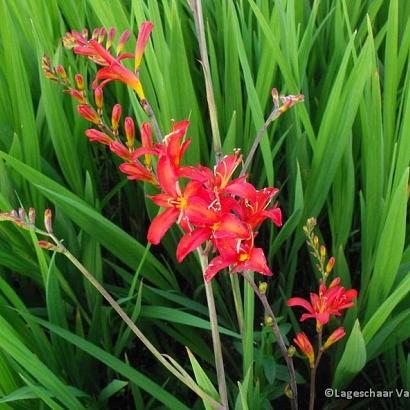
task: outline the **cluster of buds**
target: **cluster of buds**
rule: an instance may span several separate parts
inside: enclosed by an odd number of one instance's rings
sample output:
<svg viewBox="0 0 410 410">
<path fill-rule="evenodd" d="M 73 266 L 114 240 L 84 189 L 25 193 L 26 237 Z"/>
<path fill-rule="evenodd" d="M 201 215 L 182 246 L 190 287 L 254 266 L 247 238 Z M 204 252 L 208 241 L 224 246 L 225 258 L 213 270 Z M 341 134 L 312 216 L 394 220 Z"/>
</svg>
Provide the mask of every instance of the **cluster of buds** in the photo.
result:
<svg viewBox="0 0 410 410">
<path fill-rule="evenodd" d="M 67 33 L 63 40 L 65 47 L 73 50 L 76 54 L 85 56 L 102 67 L 97 73 L 93 85 L 96 109 L 86 100 L 78 106 L 78 112 L 95 126 L 85 132 L 89 140 L 109 146 L 110 150 L 125 161 L 119 168 L 129 179 L 147 182 L 157 187 L 160 193 L 149 197 L 152 201 L 164 209 L 152 222 L 148 231 L 148 241 L 157 245 L 174 222 L 180 225 L 184 234 L 177 247 L 176 256 L 180 262 L 191 252 L 199 248 L 204 252 L 215 254 L 205 273 L 205 279 L 209 281 L 218 271 L 229 267 L 232 273 L 244 270 L 250 270 L 272 276 L 262 249 L 255 246 L 254 241 L 263 220 L 270 219 L 277 227 L 282 225 L 281 211 L 273 201 L 278 189 L 271 187 L 258 190 L 246 180 L 247 176 L 234 177 L 235 171 L 243 161 L 239 150 L 225 157 L 212 169 L 201 165 L 191 166 L 182 166 L 182 160 L 191 140 L 185 137 L 189 124 L 187 120 L 173 123 L 171 131 L 160 143 L 153 144 L 151 125 L 145 122 L 140 126 L 141 145 L 135 148 L 135 123 L 130 117 L 124 119 L 125 138 L 119 139 L 119 127 L 122 110 L 119 104 L 114 105 L 111 115 L 111 124 L 105 124 L 103 118 L 103 88 L 109 81 L 118 80 L 130 87 L 136 92 L 143 107 L 145 99 L 139 79 L 139 72 L 142 56 L 153 27 L 151 22 L 144 22 L 140 29 L 134 54 L 121 53 L 129 34 L 123 33 L 118 44 L 115 58 L 110 51 L 115 34 L 114 30 L 95 29 L 90 40 L 87 31 Z M 283 110 L 300 101 L 302 97 L 281 97 Z M 133 57 L 135 62 L 133 73 L 122 64 L 122 60 Z M 85 96 L 82 78 L 78 77 L 80 81 L 76 81 L 76 90 Z M 47 78 L 55 71 L 48 64 L 45 71 Z"/>
<path fill-rule="evenodd" d="M 304 96 L 302 94 L 294 95 L 289 95 L 285 96 L 283 95 L 279 95 L 277 88 L 273 88 L 271 93 L 274 105 L 275 110 L 282 112 L 282 113 L 286 111 L 294 105 L 304 100 Z"/>
<path fill-rule="evenodd" d="M 302 314 L 300 321 L 302 322 L 307 319 L 315 319 L 316 323 L 316 331 L 319 336 L 319 351 L 322 352 L 327 349 L 336 342 L 345 336 L 345 331 L 343 327 L 336 329 L 327 339 L 322 345 L 322 338 L 323 326 L 327 324 L 332 316 L 341 316 L 343 310 L 347 309 L 354 306 L 353 300 L 357 297 L 358 292 L 354 289 L 346 290 L 341 284 L 341 279 L 337 277 L 331 281 L 330 285 L 326 287 L 326 281 L 333 269 L 335 261 L 335 257 L 330 257 L 326 264 L 327 251 L 325 246 L 320 244 L 319 237 L 313 232 L 317 222 L 315 218 L 309 218 L 303 229 L 307 238 L 307 244 L 312 250 L 312 254 L 318 262 L 317 267 L 323 276 L 320 280 L 318 293 L 310 293 L 310 301 L 304 299 L 299 297 L 295 297 L 288 300 L 288 306 L 292 307 L 299 306 L 305 309 L 306 313 Z M 315 357 L 314 350 L 311 343 L 305 333 L 300 333 L 295 337 L 294 342 L 308 359 L 310 367 L 315 367 Z"/>
<path fill-rule="evenodd" d="M 37 228 L 35 224 L 36 220 L 36 213 L 34 208 L 30 208 L 27 214 L 24 208 L 20 208 L 17 210 L 12 210 L 8 212 L 0 212 L 0 221 L 9 221 L 14 223 L 18 227 L 27 230 L 33 231 L 41 235 L 49 236 L 53 235 L 52 220 L 52 213 L 51 209 L 46 209 L 44 213 L 44 226 L 45 230 Z M 38 245 L 43 248 L 48 250 L 61 251 L 56 245 L 50 242 L 43 240 L 38 241 Z"/>
<path fill-rule="evenodd" d="M 317 223 L 316 218 L 312 217 L 308 219 L 306 224 L 303 228 L 305 234 L 307 238 L 307 246 L 311 249 L 311 253 L 317 261 L 316 267 L 321 274 L 323 281 L 329 276 L 333 269 L 335 262 L 335 258 L 332 256 L 327 259 L 327 249 L 325 245 L 319 243 L 319 237 L 314 233 L 314 229 Z"/>
</svg>

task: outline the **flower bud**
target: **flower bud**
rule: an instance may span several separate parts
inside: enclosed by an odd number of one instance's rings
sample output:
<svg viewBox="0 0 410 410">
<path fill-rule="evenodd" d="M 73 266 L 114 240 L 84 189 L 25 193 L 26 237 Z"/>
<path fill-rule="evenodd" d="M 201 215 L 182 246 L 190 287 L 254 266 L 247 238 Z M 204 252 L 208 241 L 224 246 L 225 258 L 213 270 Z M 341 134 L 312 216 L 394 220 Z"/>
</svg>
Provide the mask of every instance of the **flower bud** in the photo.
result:
<svg viewBox="0 0 410 410">
<path fill-rule="evenodd" d="M 340 327 L 334 331 L 328 338 L 322 348 L 324 350 L 328 349 L 330 346 L 344 337 L 346 333 L 343 327 Z"/>
<path fill-rule="evenodd" d="M 325 258 L 327 253 L 326 247 L 323 245 L 321 245 L 320 248 L 320 256 L 323 258 Z"/>
<path fill-rule="evenodd" d="M 273 318 L 271 317 L 272 316 L 266 315 L 264 319 L 264 322 L 266 326 L 272 326 L 273 324 Z"/>
<path fill-rule="evenodd" d="M 267 294 L 266 293 L 268 286 L 267 282 L 260 282 L 259 285 L 259 291 L 261 295 Z"/>
<path fill-rule="evenodd" d="M 80 115 L 87 120 L 93 123 L 98 125 L 100 122 L 100 117 L 97 113 L 93 108 L 86 104 L 81 104 L 77 106 L 77 110 Z"/>
<path fill-rule="evenodd" d="M 313 368 L 315 359 L 314 353 L 312 345 L 309 340 L 305 333 L 300 333 L 296 335 L 296 336 L 293 340 L 296 345 L 297 345 L 304 355 L 308 358 L 310 367 Z"/>
<path fill-rule="evenodd" d="M 116 50 L 117 55 L 120 54 L 124 47 L 130 36 L 130 31 L 125 31 L 121 34 Z"/>
<path fill-rule="evenodd" d="M 77 73 L 75 76 L 75 80 L 78 90 L 83 91 L 84 89 L 84 83 L 83 76 L 81 74 Z"/>
<path fill-rule="evenodd" d="M 103 91 L 101 87 L 97 87 L 96 89 L 95 87 L 94 93 L 95 101 L 97 108 L 101 110 L 103 106 Z"/>
<path fill-rule="evenodd" d="M 95 28 L 92 33 L 92 39 L 97 39 L 99 34 L 100 30 L 99 28 Z"/>
<path fill-rule="evenodd" d="M 272 92 L 272 97 L 275 109 L 279 108 L 279 97 L 278 90 L 275 88 L 273 88 L 271 94 Z"/>
<path fill-rule="evenodd" d="M 296 351 L 296 348 L 292 345 L 290 345 L 287 352 L 288 357 L 291 357 L 289 358 L 293 357 Z"/>
<path fill-rule="evenodd" d="M 335 262 L 335 258 L 333 257 L 334 256 L 330 257 L 326 266 L 325 272 L 326 270 L 326 275 L 329 275 L 331 272 L 334 266 Z"/>
<path fill-rule="evenodd" d="M 66 80 L 67 77 L 66 72 L 63 66 L 59 64 L 59 65 L 56 66 L 56 71 L 59 75 L 61 79 Z"/>
<path fill-rule="evenodd" d="M 19 218 L 23 221 L 27 220 L 26 219 L 26 213 L 24 209 L 25 208 L 19 208 L 18 211 Z"/>
<path fill-rule="evenodd" d="M 52 213 L 51 209 L 46 209 L 44 213 L 44 225 L 48 233 L 52 233 L 53 232 L 52 225 Z"/>
<path fill-rule="evenodd" d="M 134 146 L 135 134 L 135 125 L 133 119 L 130 117 L 126 117 L 124 123 L 125 132 L 127 140 L 127 146 L 130 148 Z"/>
<path fill-rule="evenodd" d="M 112 110 L 112 113 L 111 120 L 112 129 L 115 133 L 117 131 L 119 126 L 119 122 L 121 117 L 122 112 L 122 108 L 120 104 L 115 104 Z"/>
<path fill-rule="evenodd" d="M 35 224 L 36 214 L 35 210 L 34 208 L 30 208 L 29 211 L 29 222 L 33 225 Z"/>
<path fill-rule="evenodd" d="M 98 43 L 102 43 L 104 40 L 106 34 L 106 30 L 105 28 L 101 28 L 98 34 Z"/>
<path fill-rule="evenodd" d="M 319 239 L 317 235 L 314 235 L 313 238 L 313 242 L 315 249 L 317 249 L 319 244 Z"/>
<path fill-rule="evenodd" d="M 40 240 L 39 242 L 38 240 L 38 246 L 46 250 L 50 250 L 57 251 L 59 250 L 57 246 L 54 244 L 50 242 L 44 240 Z"/>
<path fill-rule="evenodd" d="M 85 135 L 86 135 L 90 142 L 98 142 L 105 145 L 109 145 L 113 141 L 112 140 L 109 136 L 102 132 L 95 129 L 89 129 L 85 131 Z"/>
<path fill-rule="evenodd" d="M 289 384 L 286 384 L 285 389 L 284 387 L 284 392 L 286 396 L 290 399 L 293 399 L 294 397 L 293 391 L 292 390 Z"/>
<path fill-rule="evenodd" d="M 138 35 L 135 52 L 135 63 L 134 68 L 136 72 L 139 68 L 141 63 L 143 53 L 145 49 L 147 43 L 149 39 L 150 34 L 154 26 L 153 23 L 149 22 L 150 21 L 146 21 L 141 24 Z"/>
<path fill-rule="evenodd" d="M 116 34 L 116 29 L 113 27 L 111 27 L 108 33 L 107 37 L 106 48 L 107 50 L 111 47 L 112 43 L 113 40 Z"/>
<path fill-rule="evenodd" d="M 113 141 L 110 145 L 110 150 L 118 156 L 123 159 L 130 161 L 132 160 L 132 154 L 121 142 L 117 141 Z"/>
</svg>

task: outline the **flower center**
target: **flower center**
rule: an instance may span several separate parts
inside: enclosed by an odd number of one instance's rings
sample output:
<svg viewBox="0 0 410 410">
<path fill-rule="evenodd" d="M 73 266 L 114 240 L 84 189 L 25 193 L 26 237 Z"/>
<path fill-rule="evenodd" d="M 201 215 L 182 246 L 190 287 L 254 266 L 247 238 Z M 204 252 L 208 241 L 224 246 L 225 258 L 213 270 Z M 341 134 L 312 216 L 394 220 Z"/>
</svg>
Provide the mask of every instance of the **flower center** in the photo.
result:
<svg viewBox="0 0 410 410">
<path fill-rule="evenodd" d="M 238 258 L 240 262 L 244 262 L 248 260 L 249 259 L 249 255 L 246 253 L 241 253 Z"/>
<path fill-rule="evenodd" d="M 187 205 L 188 202 L 186 198 L 181 196 L 182 197 L 179 197 L 176 204 L 176 208 L 181 209 L 185 209 Z"/>
</svg>

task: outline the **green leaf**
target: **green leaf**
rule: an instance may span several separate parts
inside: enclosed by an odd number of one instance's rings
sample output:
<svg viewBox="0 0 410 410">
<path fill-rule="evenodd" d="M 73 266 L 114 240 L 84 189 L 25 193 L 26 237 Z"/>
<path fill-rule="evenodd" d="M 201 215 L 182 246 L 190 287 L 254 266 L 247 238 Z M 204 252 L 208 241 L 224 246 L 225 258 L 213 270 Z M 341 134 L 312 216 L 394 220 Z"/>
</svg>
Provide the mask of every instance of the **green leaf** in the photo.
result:
<svg viewBox="0 0 410 410">
<path fill-rule="evenodd" d="M 188 355 L 191 363 L 191 365 L 195 375 L 195 378 L 199 386 L 209 395 L 216 400 L 220 402 L 220 396 L 205 372 L 191 351 L 187 348 Z M 213 408 L 207 401 L 203 400 L 203 403 L 206 410 L 212 410 Z"/>
<path fill-rule="evenodd" d="M 339 389 L 347 386 L 354 376 L 360 372 L 366 363 L 366 348 L 364 339 L 360 327 L 359 321 L 357 319 L 351 333 L 347 341 L 345 349 L 341 358 L 336 368 L 333 385 L 333 387 Z"/>
</svg>

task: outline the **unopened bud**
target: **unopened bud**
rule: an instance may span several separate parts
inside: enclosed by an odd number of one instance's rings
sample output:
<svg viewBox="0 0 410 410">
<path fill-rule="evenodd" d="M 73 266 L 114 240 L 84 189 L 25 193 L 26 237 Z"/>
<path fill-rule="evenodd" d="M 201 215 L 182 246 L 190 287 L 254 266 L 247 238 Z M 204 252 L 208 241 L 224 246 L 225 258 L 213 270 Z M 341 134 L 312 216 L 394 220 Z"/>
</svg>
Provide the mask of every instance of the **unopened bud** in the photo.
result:
<svg viewBox="0 0 410 410">
<path fill-rule="evenodd" d="M 35 224 L 36 214 L 35 210 L 34 208 L 30 208 L 29 211 L 29 222 L 34 225 Z"/>
<path fill-rule="evenodd" d="M 275 88 L 273 88 L 272 91 L 272 97 L 275 109 L 279 108 L 279 97 L 278 90 Z"/>
<path fill-rule="evenodd" d="M 112 43 L 113 40 L 116 34 L 116 30 L 113 26 L 109 31 L 107 36 L 106 49 L 109 49 L 111 47 Z"/>
<path fill-rule="evenodd" d="M 62 78 L 64 81 L 67 77 L 66 72 L 63 66 L 59 64 L 59 65 L 56 66 L 56 71 L 59 75 L 61 79 Z"/>
<path fill-rule="evenodd" d="M 52 233 L 53 232 L 52 225 L 52 213 L 51 209 L 46 209 L 44 213 L 44 225 L 48 233 Z"/>
<path fill-rule="evenodd" d="M 273 324 L 273 318 L 271 317 L 272 316 L 266 315 L 264 319 L 264 322 L 266 326 L 272 326 Z"/>
<path fill-rule="evenodd" d="M 319 239 L 317 235 L 314 235 L 313 238 L 313 243 L 315 248 L 317 249 L 319 244 Z"/>
<path fill-rule="evenodd" d="M 24 209 L 25 208 L 19 208 L 18 211 L 19 218 L 23 221 L 27 220 L 26 219 L 26 213 Z"/>
<path fill-rule="evenodd" d="M 312 217 L 310 217 L 309 219 L 308 217 L 307 224 L 307 228 L 308 226 L 309 230 L 311 230 L 316 226 L 317 222 L 316 218 Z"/>
<path fill-rule="evenodd" d="M 106 34 L 106 30 L 105 28 L 101 28 L 98 35 L 98 40 L 96 40 L 100 43 L 102 43 L 104 40 Z"/>
<path fill-rule="evenodd" d="M 335 258 L 333 256 L 331 257 L 330 257 L 326 266 L 326 273 L 328 276 L 331 272 L 334 266 L 335 262 Z"/>
<path fill-rule="evenodd" d="M 97 108 L 101 110 L 103 106 L 103 91 L 101 87 L 97 87 L 96 89 L 95 87 L 94 93 L 95 101 Z"/>
<path fill-rule="evenodd" d="M 285 395 L 290 399 L 293 399 L 294 397 L 293 391 L 292 390 L 289 384 L 286 384 L 284 391 Z"/>
<path fill-rule="evenodd" d="M 95 28 L 92 33 L 92 39 L 97 39 L 99 34 L 100 30 L 99 28 Z"/>
<path fill-rule="evenodd" d="M 84 80 L 82 75 L 78 73 L 75 76 L 75 80 L 78 90 L 83 91 L 84 89 Z"/>
<path fill-rule="evenodd" d="M 88 37 L 88 30 L 87 28 L 83 28 L 81 34 L 84 39 L 87 39 Z"/>
<path fill-rule="evenodd" d="M 327 253 L 326 247 L 323 245 L 321 245 L 320 248 L 320 256 L 323 258 L 325 258 Z"/>
<path fill-rule="evenodd" d="M 267 294 L 266 293 L 268 286 L 267 282 L 260 282 L 259 285 L 259 291 L 261 295 Z"/>
<path fill-rule="evenodd" d="M 38 245 L 42 248 L 46 250 L 57 251 L 57 252 L 61 252 L 61 250 L 54 244 L 50 242 L 44 240 L 40 240 L 39 242 L 38 240 Z"/>
<path fill-rule="evenodd" d="M 120 118 L 121 118 L 122 110 L 122 108 L 120 104 L 115 104 L 112 110 L 111 122 L 112 128 L 114 132 L 118 130 Z"/>
<path fill-rule="evenodd" d="M 81 104 L 77 106 L 77 110 L 82 117 L 91 122 L 98 125 L 100 122 L 100 117 L 97 113 L 93 108 L 86 104 Z"/>
<path fill-rule="evenodd" d="M 325 350 L 327 349 L 336 342 L 343 338 L 346 334 L 346 333 L 343 327 L 340 327 L 334 331 L 328 338 L 321 349 Z"/>
<path fill-rule="evenodd" d="M 293 357 L 296 352 L 296 348 L 292 345 L 290 345 L 287 352 L 289 358 L 290 356 L 290 358 Z"/>
<path fill-rule="evenodd" d="M 126 133 L 127 142 L 127 146 L 130 148 L 134 146 L 135 134 L 135 125 L 133 119 L 130 117 L 126 117 L 124 121 L 125 135 Z"/>
<path fill-rule="evenodd" d="M 121 34 L 116 50 L 117 55 L 120 54 L 124 47 L 130 36 L 130 31 L 125 31 Z"/>
<path fill-rule="evenodd" d="M 112 140 L 109 136 L 102 132 L 98 130 L 94 129 L 89 129 L 85 131 L 85 135 L 86 135 L 90 142 L 98 142 L 105 145 L 110 145 L 112 141 Z"/>
</svg>

